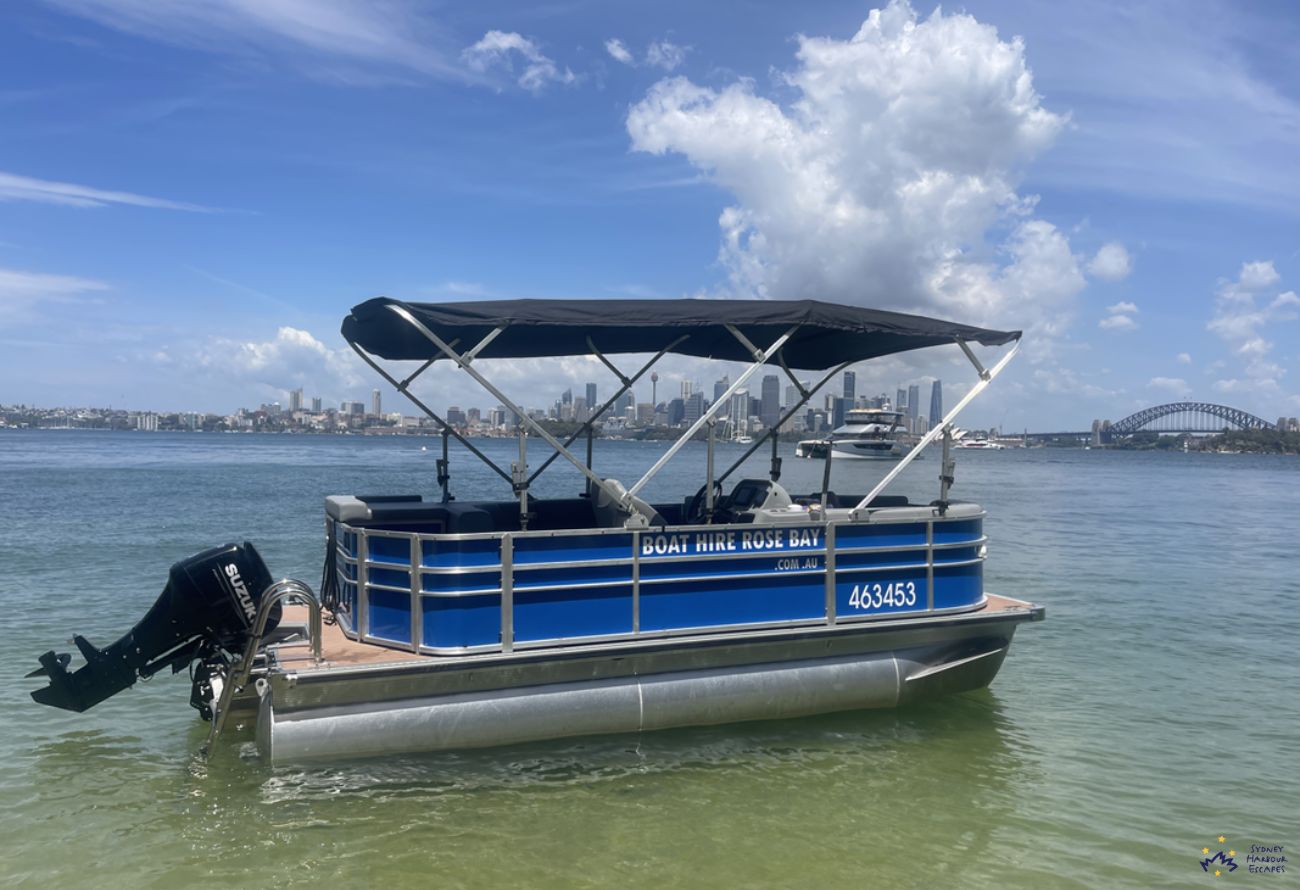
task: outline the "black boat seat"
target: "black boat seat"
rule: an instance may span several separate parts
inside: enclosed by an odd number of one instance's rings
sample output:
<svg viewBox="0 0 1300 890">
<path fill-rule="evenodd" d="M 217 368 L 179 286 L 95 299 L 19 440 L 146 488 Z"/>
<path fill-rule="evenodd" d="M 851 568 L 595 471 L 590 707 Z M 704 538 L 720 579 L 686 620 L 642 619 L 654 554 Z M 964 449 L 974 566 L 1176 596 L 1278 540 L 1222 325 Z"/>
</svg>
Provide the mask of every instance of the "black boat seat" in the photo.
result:
<svg viewBox="0 0 1300 890">
<path fill-rule="evenodd" d="M 432 534 L 456 534 L 490 532 L 494 530 L 491 515 L 476 504 L 455 502 L 426 502 L 418 495 L 405 496 L 330 496 L 326 498 L 326 512 L 329 517 L 355 527 L 378 528 L 399 531 L 415 531 Z"/>
</svg>

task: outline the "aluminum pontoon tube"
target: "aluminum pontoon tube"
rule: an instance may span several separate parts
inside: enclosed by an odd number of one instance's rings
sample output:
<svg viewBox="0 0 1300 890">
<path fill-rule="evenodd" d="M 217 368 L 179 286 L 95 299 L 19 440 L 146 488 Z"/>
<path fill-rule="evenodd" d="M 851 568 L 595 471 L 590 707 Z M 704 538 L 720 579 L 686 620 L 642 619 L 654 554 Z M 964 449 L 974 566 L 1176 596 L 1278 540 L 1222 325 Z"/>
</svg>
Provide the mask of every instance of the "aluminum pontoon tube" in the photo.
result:
<svg viewBox="0 0 1300 890">
<path fill-rule="evenodd" d="M 1006 652 L 1010 637 L 975 655 L 933 665 L 934 648 L 679 672 L 319 708 L 277 713 L 267 688 L 263 686 L 257 732 L 260 751 L 273 764 L 498 746 L 558 738 L 799 717 L 842 711 L 892 707 L 909 700 L 985 686 L 994 678 Z"/>
</svg>

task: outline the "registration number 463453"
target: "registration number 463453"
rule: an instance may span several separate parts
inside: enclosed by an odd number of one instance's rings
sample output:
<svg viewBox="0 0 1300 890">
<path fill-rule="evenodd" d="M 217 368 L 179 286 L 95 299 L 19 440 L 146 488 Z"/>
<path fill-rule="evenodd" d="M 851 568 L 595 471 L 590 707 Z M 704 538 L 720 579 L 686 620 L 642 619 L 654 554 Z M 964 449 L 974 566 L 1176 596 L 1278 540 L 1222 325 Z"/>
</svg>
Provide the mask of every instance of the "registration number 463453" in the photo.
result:
<svg viewBox="0 0 1300 890">
<path fill-rule="evenodd" d="M 855 584 L 849 598 L 850 607 L 863 610 L 878 609 L 885 607 L 908 607 L 916 605 L 917 599 L 915 582 L 908 582 L 873 583 Z"/>
</svg>

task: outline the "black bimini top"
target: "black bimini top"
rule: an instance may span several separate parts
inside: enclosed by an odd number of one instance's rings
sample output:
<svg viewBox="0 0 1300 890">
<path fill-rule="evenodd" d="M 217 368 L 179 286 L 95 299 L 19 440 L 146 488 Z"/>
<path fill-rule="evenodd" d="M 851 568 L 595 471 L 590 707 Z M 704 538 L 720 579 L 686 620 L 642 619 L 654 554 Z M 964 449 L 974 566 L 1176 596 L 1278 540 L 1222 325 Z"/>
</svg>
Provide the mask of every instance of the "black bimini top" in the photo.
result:
<svg viewBox="0 0 1300 890">
<path fill-rule="evenodd" d="M 596 300 L 527 299 L 442 303 L 405 303 L 381 297 L 357 305 L 344 320 L 341 333 L 351 343 L 373 355 L 392 360 L 425 360 L 445 357 L 436 345 L 388 306 L 403 306 L 412 316 L 459 352 L 467 351 L 498 327 L 505 329 L 477 354 L 479 358 L 519 358 L 588 355 L 594 347 L 604 354 L 656 353 L 684 334 L 687 338 L 669 350 L 673 353 L 727 361 L 752 362 L 754 358 L 725 326 L 732 325 L 763 351 L 794 326 L 798 327 L 780 351 L 788 367 L 818 370 L 890 354 L 963 340 L 994 347 L 1020 338 L 1020 331 L 994 331 L 920 316 L 816 301 L 670 299 Z"/>
</svg>

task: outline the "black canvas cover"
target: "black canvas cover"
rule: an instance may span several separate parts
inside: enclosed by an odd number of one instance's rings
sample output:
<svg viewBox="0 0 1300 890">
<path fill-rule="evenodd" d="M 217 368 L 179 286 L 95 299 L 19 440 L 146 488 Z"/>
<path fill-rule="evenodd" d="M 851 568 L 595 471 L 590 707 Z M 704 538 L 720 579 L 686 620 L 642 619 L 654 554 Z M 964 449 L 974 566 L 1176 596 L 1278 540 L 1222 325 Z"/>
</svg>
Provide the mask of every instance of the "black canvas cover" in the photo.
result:
<svg viewBox="0 0 1300 890">
<path fill-rule="evenodd" d="M 1020 337 L 1020 331 L 994 331 L 920 316 L 816 301 L 670 299 L 596 300 L 527 299 L 440 303 L 404 303 L 381 297 L 356 305 L 341 325 L 343 336 L 369 353 L 389 360 L 422 360 L 443 357 L 435 344 L 388 307 L 402 305 L 423 324 L 459 352 L 470 349 L 494 329 L 504 325 L 506 329 L 478 354 L 480 358 L 512 358 L 590 355 L 589 339 L 603 354 L 655 353 L 683 335 L 689 336 L 670 352 L 720 360 L 751 362 L 755 360 L 724 325 L 733 325 L 762 350 L 795 325 L 797 329 L 782 349 L 783 360 L 792 368 L 822 370 L 844 363 L 963 340 L 990 346 L 1006 344 Z"/>
</svg>

